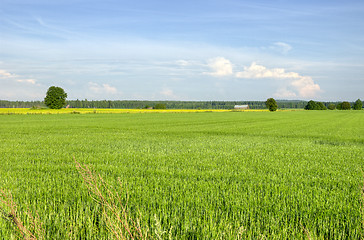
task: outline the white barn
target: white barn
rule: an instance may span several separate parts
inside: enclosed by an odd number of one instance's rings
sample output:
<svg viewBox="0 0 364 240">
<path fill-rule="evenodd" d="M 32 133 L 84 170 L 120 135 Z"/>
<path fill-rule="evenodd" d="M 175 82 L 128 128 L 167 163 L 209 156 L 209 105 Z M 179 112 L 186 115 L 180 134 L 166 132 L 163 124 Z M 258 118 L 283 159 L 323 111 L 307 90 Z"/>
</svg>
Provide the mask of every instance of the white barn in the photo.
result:
<svg viewBox="0 0 364 240">
<path fill-rule="evenodd" d="M 249 109 L 249 105 L 236 105 L 235 104 L 234 109 Z"/>
</svg>

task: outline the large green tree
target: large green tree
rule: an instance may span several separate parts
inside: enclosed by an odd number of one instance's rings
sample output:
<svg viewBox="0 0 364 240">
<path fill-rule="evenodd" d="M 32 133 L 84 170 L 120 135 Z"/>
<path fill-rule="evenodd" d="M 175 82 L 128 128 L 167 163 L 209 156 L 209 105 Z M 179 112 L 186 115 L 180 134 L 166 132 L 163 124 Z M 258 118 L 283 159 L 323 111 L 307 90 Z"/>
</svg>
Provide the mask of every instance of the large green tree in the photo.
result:
<svg viewBox="0 0 364 240">
<path fill-rule="evenodd" d="M 363 106 L 363 102 L 359 99 L 357 99 L 354 104 L 353 107 L 354 110 L 361 110 Z"/>
<path fill-rule="evenodd" d="M 266 103 L 266 107 L 270 110 L 268 111 L 276 111 L 278 107 L 277 102 L 274 100 L 276 99 L 270 98 L 264 103 Z"/>
<path fill-rule="evenodd" d="M 316 102 L 312 100 L 310 100 L 304 108 L 306 110 L 314 110 L 316 107 Z"/>
<path fill-rule="evenodd" d="M 66 102 L 67 94 L 61 87 L 50 86 L 48 90 L 45 97 L 44 102 L 46 106 L 52 109 L 60 109 L 65 106 Z"/>
<path fill-rule="evenodd" d="M 351 108 L 351 106 L 349 102 L 345 101 L 341 103 L 341 110 L 350 110 Z"/>
</svg>

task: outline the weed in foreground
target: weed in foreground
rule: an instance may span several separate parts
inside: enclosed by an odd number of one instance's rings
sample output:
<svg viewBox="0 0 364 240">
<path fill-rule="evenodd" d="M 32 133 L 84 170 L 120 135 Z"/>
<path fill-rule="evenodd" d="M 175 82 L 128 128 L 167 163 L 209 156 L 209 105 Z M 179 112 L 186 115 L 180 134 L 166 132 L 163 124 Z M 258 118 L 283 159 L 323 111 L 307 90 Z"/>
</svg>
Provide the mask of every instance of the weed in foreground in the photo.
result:
<svg viewBox="0 0 364 240">
<path fill-rule="evenodd" d="M 110 234 L 112 235 L 112 239 L 148 239 L 148 230 L 144 231 L 141 229 L 139 219 L 132 220 L 130 211 L 127 205 L 128 200 L 124 203 L 120 193 L 123 193 L 122 188 L 119 192 L 108 184 L 104 180 L 100 175 L 96 175 L 90 168 L 75 161 L 77 169 L 88 189 L 91 198 L 101 205 L 102 209 L 102 216 L 105 221 Z M 29 218 L 30 226 L 25 225 L 18 214 L 19 211 L 11 193 L 4 190 L 0 189 L 0 216 L 12 225 L 14 231 L 18 239 L 33 240 L 37 240 L 46 239 L 43 227 L 38 215 L 34 218 L 29 209 L 24 215 Z M 72 240 L 72 232 L 71 230 L 69 237 Z M 119 178 L 119 185 L 121 188 L 122 185 Z"/>
<path fill-rule="evenodd" d="M 24 213 L 28 218 L 30 223 L 30 227 L 26 227 L 22 220 L 18 215 L 18 205 L 14 202 L 12 194 L 0 188 L 0 215 L 13 226 L 14 231 L 18 238 L 22 238 L 26 240 L 39 240 L 44 239 L 45 233 L 43 228 L 42 223 L 39 218 L 39 215 L 33 216 L 29 210 Z"/>
<path fill-rule="evenodd" d="M 81 175 L 89 191 L 90 197 L 102 206 L 102 217 L 105 219 L 107 227 L 112 235 L 114 239 L 147 239 L 147 231 L 143 231 L 140 225 L 139 219 L 132 219 L 130 211 L 127 205 L 128 199 L 124 203 L 122 198 L 120 194 L 123 190 L 118 191 L 105 182 L 103 178 L 99 175 L 94 174 L 90 168 L 85 165 L 83 166 L 75 160 L 76 166 L 80 175 Z M 119 178 L 118 179 L 120 188 L 122 185 Z"/>
</svg>

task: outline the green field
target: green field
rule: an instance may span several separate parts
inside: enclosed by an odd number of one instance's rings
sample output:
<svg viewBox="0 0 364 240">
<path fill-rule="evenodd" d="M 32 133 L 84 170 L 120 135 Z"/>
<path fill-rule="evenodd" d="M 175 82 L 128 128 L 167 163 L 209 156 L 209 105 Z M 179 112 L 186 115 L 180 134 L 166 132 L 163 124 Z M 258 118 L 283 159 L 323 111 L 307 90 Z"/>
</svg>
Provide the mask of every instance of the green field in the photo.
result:
<svg viewBox="0 0 364 240">
<path fill-rule="evenodd" d="M 37 212 L 44 225 L 47 239 L 69 239 L 70 231 L 74 239 L 109 239 L 110 236 L 100 215 L 100 206 L 88 196 L 88 191 L 75 166 L 74 158 L 79 162 L 88 164 L 109 183 L 116 186 L 119 177 L 129 197 L 128 205 L 134 218 L 141 215 L 142 229 L 149 229 L 151 238 L 160 224 L 164 232 L 162 239 L 214 239 L 340 239 L 359 239 L 363 238 L 363 202 L 362 198 L 364 151 L 364 111 L 284 111 L 280 112 L 215 112 L 193 113 L 104 114 L 0 115 L 0 188 L 10 190 L 22 212 L 28 208 Z M 11 224 L 0 218 L 0 239 L 12 239 Z"/>
</svg>

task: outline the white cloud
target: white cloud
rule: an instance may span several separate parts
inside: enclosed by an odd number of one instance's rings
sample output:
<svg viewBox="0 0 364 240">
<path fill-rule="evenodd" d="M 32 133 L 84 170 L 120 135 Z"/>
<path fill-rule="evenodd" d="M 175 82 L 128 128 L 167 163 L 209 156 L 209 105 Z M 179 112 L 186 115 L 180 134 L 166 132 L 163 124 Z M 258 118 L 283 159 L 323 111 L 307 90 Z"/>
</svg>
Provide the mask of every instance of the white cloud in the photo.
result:
<svg viewBox="0 0 364 240">
<path fill-rule="evenodd" d="M 95 93 L 100 94 L 104 93 L 111 94 L 116 94 L 118 92 L 116 88 L 111 86 L 108 84 L 101 84 L 101 85 L 97 83 L 91 82 L 89 82 L 89 89 Z"/>
<path fill-rule="evenodd" d="M 314 82 L 312 78 L 308 76 L 302 76 L 298 73 L 294 72 L 286 72 L 286 70 L 282 68 L 277 68 L 269 69 L 264 66 L 256 64 L 257 63 L 253 62 L 250 67 L 244 67 L 244 71 L 236 73 L 236 77 L 240 78 L 255 79 L 271 78 L 272 79 L 284 79 L 289 80 L 282 82 L 283 86 L 275 93 L 275 96 L 280 97 L 285 97 L 289 98 L 296 97 L 301 97 L 305 98 L 314 97 L 321 91 L 320 86 Z"/>
<path fill-rule="evenodd" d="M 293 98 L 297 97 L 297 94 L 291 91 L 286 88 L 280 88 L 282 89 L 278 89 L 273 95 L 278 98 Z"/>
<path fill-rule="evenodd" d="M 34 85 L 35 83 L 36 85 L 36 80 L 34 79 L 20 79 L 16 80 L 17 82 L 24 83 L 29 83 Z"/>
<path fill-rule="evenodd" d="M 238 72 L 236 73 L 236 77 L 241 78 L 296 78 L 300 77 L 298 73 L 292 72 L 286 72 L 285 69 L 281 68 L 277 68 L 269 69 L 264 66 L 260 65 L 258 65 L 254 62 L 253 62 L 250 67 L 244 67 L 244 71 L 242 72 Z"/>
<path fill-rule="evenodd" d="M 211 69 L 214 72 L 207 72 L 203 73 L 206 74 L 218 77 L 221 76 L 228 76 L 233 74 L 233 66 L 230 60 L 226 59 L 222 57 L 216 57 L 218 58 L 211 59 L 209 60 L 208 65 Z"/>
<path fill-rule="evenodd" d="M 13 73 L 11 73 L 5 70 L 0 70 L 0 94 L 1 98 L 8 100 L 38 100 L 44 98 L 44 88 L 34 79 L 26 79 Z"/>
<path fill-rule="evenodd" d="M 290 83 L 299 93 L 299 96 L 304 97 L 304 98 L 315 97 L 319 91 L 320 93 L 321 91 L 320 87 L 318 84 L 314 83 L 313 79 L 310 77 L 300 77 L 300 78 Z"/>
<path fill-rule="evenodd" d="M 187 66 L 191 64 L 189 61 L 183 60 L 177 60 L 176 63 L 177 65 L 182 66 Z"/>
<path fill-rule="evenodd" d="M 15 74 L 9 72 L 5 70 L 1 70 L 0 68 L 0 79 L 5 79 L 13 82 L 24 83 L 35 85 L 41 86 L 39 85 L 41 84 L 36 84 L 37 80 L 33 79 L 23 79 L 19 78 L 22 77 Z"/>
<path fill-rule="evenodd" d="M 0 68 L 0 78 L 12 78 L 17 76 L 15 75 L 10 73 L 5 70 L 1 70 Z"/>
</svg>

